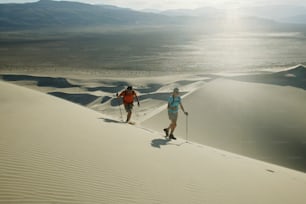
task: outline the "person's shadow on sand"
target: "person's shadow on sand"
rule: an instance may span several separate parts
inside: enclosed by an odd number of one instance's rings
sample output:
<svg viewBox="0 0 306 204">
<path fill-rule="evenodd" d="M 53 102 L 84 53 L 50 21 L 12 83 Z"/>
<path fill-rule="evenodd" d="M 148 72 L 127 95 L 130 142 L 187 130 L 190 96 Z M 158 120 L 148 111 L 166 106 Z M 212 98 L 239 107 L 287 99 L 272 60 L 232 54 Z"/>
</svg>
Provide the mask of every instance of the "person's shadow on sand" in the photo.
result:
<svg viewBox="0 0 306 204">
<path fill-rule="evenodd" d="M 98 118 L 104 120 L 104 122 L 111 123 L 123 123 L 123 122 L 111 119 L 105 118 Z"/>
<path fill-rule="evenodd" d="M 161 148 L 161 145 L 167 145 L 170 140 L 166 139 L 153 139 L 151 143 L 151 146 L 157 148 Z"/>
</svg>

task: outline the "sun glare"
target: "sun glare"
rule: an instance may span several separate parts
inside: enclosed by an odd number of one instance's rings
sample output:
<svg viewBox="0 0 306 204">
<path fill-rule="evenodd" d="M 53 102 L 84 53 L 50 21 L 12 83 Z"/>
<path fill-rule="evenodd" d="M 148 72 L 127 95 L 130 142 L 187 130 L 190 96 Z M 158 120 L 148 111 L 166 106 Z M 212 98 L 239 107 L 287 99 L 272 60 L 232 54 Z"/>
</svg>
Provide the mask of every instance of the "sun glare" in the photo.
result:
<svg viewBox="0 0 306 204">
<path fill-rule="evenodd" d="M 238 10 L 234 10 L 230 9 L 232 10 L 227 10 L 226 14 L 223 20 L 220 25 L 224 30 L 226 32 L 234 32 L 240 30 L 242 30 L 244 28 L 243 21 L 241 19 L 241 15 L 236 11 Z"/>
</svg>

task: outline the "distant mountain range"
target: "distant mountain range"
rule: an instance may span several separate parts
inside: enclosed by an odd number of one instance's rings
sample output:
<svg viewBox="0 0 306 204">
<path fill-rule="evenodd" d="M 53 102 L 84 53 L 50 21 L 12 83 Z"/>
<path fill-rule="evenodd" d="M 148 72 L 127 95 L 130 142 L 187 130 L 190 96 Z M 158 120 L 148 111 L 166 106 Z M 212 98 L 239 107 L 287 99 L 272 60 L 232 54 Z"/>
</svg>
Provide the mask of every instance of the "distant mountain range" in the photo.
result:
<svg viewBox="0 0 306 204">
<path fill-rule="evenodd" d="M 74 2 L 45 0 L 41 0 L 33 3 L 15 4 L 0 4 L 0 30 L 21 29 L 31 29 L 38 28 L 86 26 L 111 25 L 176 25 L 203 24 L 211 26 L 215 25 L 227 16 L 229 11 L 208 7 L 191 10 L 171 10 L 160 12 L 154 10 L 136 11 L 131 9 L 105 5 L 94 5 Z M 268 28 L 279 27 L 279 23 L 273 21 L 296 23 L 306 23 L 306 8 L 300 7 L 265 7 L 249 8 L 237 10 L 231 10 L 231 12 L 236 12 L 246 22 L 259 26 Z"/>
<path fill-rule="evenodd" d="M 166 10 L 159 13 L 170 16 L 191 16 L 196 17 L 203 16 L 207 17 L 222 16 L 232 14 L 242 17 L 252 17 L 263 18 L 280 22 L 289 23 L 293 23 L 306 24 L 306 8 L 304 7 L 288 5 L 276 5 L 272 6 L 250 7 L 235 9 L 226 10 L 224 9 L 218 9 L 210 7 L 206 7 L 194 9 L 186 9 Z"/>
<path fill-rule="evenodd" d="M 255 7 L 240 9 L 239 8 L 238 12 L 245 16 L 255 16 L 263 18 L 270 19 L 281 22 L 294 23 L 301 23 L 306 24 L 306 21 L 302 20 L 306 18 L 306 8 L 304 7 L 288 5 L 274 5 L 276 6 Z"/>
<path fill-rule="evenodd" d="M 30 28 L 60 26 L 75 26 L 98 25 L 118 25 L 141 24 L 173 23 L 175 19 L 170 17 L 152 13 L 139 12 L 129 9 L 105 5 L 93 5 L 81 3 L 64 1 L 41 0 L 37 2 L 21 4 L 0 4 L 0 29 L 25 28 Z"/>
</svg>

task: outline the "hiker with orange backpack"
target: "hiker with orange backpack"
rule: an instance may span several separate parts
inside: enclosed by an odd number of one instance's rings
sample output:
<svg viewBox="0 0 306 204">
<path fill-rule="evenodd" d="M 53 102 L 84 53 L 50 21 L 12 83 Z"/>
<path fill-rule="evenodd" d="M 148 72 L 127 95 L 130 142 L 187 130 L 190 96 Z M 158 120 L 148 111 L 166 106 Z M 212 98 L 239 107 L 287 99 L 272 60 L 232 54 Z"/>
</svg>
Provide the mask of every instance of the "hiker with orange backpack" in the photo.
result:
<svg viewBox="0 0 306 204">
<path fill-rule="evenodd" d="M 128 86 L 126 90 L 122 91 L 117 97 L 118 97 L 118 99 L 122 97 L 124 106 L 127 113 L 127 116 L 126 123 L 130 123 L 131 115 L 132 115 L 132 111 L 134 104 L 133 105 L 135 97 L 136 98 L 138 106 L 140 106 L 139 100 L 137 95 L 135 91 L 133 90 L 132 86 Z"/>
</svg>

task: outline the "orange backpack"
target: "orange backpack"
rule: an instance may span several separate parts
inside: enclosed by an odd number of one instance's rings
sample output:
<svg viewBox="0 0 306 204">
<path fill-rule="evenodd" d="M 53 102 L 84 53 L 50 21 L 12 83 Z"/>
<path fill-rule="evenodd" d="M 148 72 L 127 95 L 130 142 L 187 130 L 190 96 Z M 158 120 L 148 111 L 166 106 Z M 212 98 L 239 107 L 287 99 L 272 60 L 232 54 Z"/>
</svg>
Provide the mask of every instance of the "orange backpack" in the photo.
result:
<svg viewBox="0 0 306 204">
<path fill-rule="evenodd" d="M 134 96 L 137 94 L 133 91 L 129 92 L 126 90 L 119 95 L 122 95 L 123 96 L 123 100 L 124 104 L 130 104 L 134 102 Z"/>
</svg>

